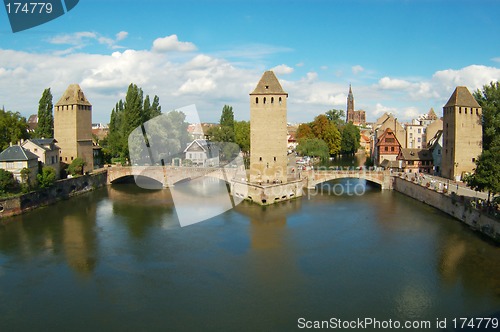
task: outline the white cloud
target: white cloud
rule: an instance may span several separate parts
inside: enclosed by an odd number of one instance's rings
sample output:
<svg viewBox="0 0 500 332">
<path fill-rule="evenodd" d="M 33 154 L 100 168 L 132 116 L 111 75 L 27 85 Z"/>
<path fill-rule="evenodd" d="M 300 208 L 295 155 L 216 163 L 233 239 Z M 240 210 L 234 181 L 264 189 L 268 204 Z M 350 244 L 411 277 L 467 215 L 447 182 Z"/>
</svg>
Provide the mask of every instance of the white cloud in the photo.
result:
<svg viewBox="0 0 500 332">
<path fill-rule="evenodd" d="M 379 80 L 378 85 L 381 89 L 388 90 L 397 90 L 410 88 L 413 84 L 405 80 L 399 79 L 392 79 L 388 77 L 384 77 Z"/>
<path fill-rule="evenodd" d="M 500 62 L 500 57 L 496 57 L 494 58 L 490 59 L 495 62 Z"/>
<path fill-rule="evenodd" d="M 56 45 L 71 45 L 73 46 L 65 50 L 55 52 L 56 54 L 63 55 L 72 53 L 77 50 L 81 49 L 92 43 L 92 41 L 97 41 L 99 44 L 104 45 L 111 49 L 116 49 L 123 48 L 116 43 L 119 41 L 121 41 L 127 37 L 129 33 L 122 31 L 116 34 L 116 40 L 108 37 L 104 36 L 94 32 L 84 31 L 82 32 L 77 32 L 69 34 L 64 34 L 58 35 L 52 38 L 48 39 L 48 43 Z"/>
<path fill-rule="evenodd" d="M 298 67 L 303 67 L 304 65 L 304 63 L 302 62 L 297 63 L 295 66 Z"/>
<path fill-rule="evenodd" d="M 277 75 L 284 75 L 292 73 L 294 70 L 293 68 L 283 64 L 276 66 L 271 69 Z"/>
<path fill-rule="evenodd" d="M 173 34 L 173 35 L 168 36 L 154 40 L 152 50 L 159 53 L 172 51 L 185 52 L 196 51 L 197 49 L 193 43 L 189 42 L 183 42 L 179 41 L 177 35 Z"/>
<path fill-rule="evenodd" d="M 359 65 L 356 65 L 351 68 L 353 74 L 356 75 L 364 71 L 364 68 L 363 67 Z"/>
<path fill-rule="evenodd" d="M 376 115 L 378 115 L 386 113 L 392 113 L 392 114 L 396 113 L 397 109 L 392 107 L 388 107 L 381 104 L 382 103 L 377 103 L 373 112 Z"/>
<path fill-rule="evenodd" d="M 128 32 L 124 31 L 119 31 L 121 32 L 117 33 L 115 37 L 117 41 L 121 41 L 127 38 L 128 36 Z"/>
<path fill-rule="evenodd" d="M 413 119 L 418 117 L 419 113 L 418 109 L 415 107 L 409 107 L 405 108 L 403 113 L 407 120 L 408 119 Z"/>
</svg>

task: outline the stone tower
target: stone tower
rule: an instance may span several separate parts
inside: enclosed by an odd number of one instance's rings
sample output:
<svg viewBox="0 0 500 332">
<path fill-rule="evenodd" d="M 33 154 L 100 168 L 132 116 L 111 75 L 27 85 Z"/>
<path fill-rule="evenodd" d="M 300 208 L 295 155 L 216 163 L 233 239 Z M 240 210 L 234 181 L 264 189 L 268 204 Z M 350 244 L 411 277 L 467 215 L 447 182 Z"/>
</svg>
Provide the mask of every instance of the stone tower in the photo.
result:
<svg viewBox="0 0 500 332">
<path fill-rule="evenodd" d="M 442 176 L 451 179 L 460 179 L 464 173 L 473 172 L 476 166 L 475 162 L 482 151 L 482 109 L 466 87 L 459 85 L 455 90 L 449 100 L 443 108 L 443 139 Z"/>
<path fill-rule="evenodd" d="M 286 106 L 288 94 L 284 91 L 275 75 L 272 71 L 266 71 L 258 83 L 255 89 L 250 95 L 250 127 L 251 135 L 250 182 L 256 183 L 260 182 L 265 183 L 272 183 L 276 181 L 283 183 L 287 183 L 287 106 Z"/>
<path fill-rule="evenodd" d="M 75 158 L 79 157 L 83 159 L 86 164 L 84 168 L 85 172 L 93 170 L 93 155 L 92 132 L 92 106 L 85 96 L 83 92 L 78 84 L 71 84 L 60 99 L 55 105 L 54 118 L 54 135 L 61 149 L 60 156 L 60 162 L 70 164 Z"/>
<path fill-rule="evenodd" d="M 354 113 L 355 115 L 354 106 L 354 99 L 351 87 L 351 85 L 349 85 L 349 91 L 347 101 L 347 106 L 346 123 L 353 122 L 354 122 Z"/>
</svg>

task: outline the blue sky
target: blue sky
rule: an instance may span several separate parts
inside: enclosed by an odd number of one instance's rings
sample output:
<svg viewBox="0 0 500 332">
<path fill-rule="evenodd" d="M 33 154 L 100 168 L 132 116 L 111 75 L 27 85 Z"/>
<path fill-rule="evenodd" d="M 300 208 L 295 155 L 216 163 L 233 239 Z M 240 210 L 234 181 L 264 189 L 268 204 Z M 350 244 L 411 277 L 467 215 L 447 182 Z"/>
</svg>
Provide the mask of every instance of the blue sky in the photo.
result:
<svg viewBox="0 0 500 332">
<path fill-rule="evenodd" d="M 399 119 L 408 120 L 433 108 L 439 113 L 456 85 L 465 85 L 472 91 L 500 77 L 500 19 L 500 2 L 496 1 L 243 1 L 156 1 L 81 0 L 75 8 L 60 18 L 35 28 L 14 34 L 10 29 L 5 10 L 0 10 L 0 105 L 28 116 L 36 112 L 38 101 L 44 88 L 51 87 L 56 103 L 69 83 L 79 83 L 94 106 L 93 122 L 108 122 L 111 110 L 117 101 L 124 97 L 128 84 L 133 82 L 143 88 L 145 94 L 158 95 L 164 111 L 196 103 L 202 121 L 217 121 L 224 104 L 232 105 L 237 119 L 249 119 L 248 94 L 255 86 L 264 70 L 274 69 L 284 88 L 289 93 L 288 118 L 290 122 L 310 121 L 317 115 L 333 108 L 345 110 L 349 83 L 353 86 L 356 109 L 364 109 L 372 121 L 387 111 L 396 114 Z"/>
</svg>

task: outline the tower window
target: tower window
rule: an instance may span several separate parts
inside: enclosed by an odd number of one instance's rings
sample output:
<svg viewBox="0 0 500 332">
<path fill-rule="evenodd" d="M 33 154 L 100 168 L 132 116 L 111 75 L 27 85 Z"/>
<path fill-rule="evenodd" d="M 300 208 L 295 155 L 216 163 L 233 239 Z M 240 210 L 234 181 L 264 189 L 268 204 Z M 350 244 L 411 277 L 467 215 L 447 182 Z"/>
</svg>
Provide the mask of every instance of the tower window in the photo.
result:
<svg viewBox="0 0 500 332">
<path fill-rule="evenodd" d="M 260 103 L 259 102 L 259 100 L 257 96 L 255 102 L 256 100 L 256 104 Z"/>
<path fill-rule="evenodd" d="M 266 104 L 266 97 L 263 98 L 263 103 Z"/>
<path fill-rule="evenodd" d="M 259 161 L 262 161 L 262 157 L 261 158 L 260 156 Z"/>
<path fill-rule="evenodd" d="M 474 158 L 472 158 L 472 162 L 475 163 L 476 161 L 476 159 Z"/>
<path fill-rule="evenodd" d="M 271 97 L 271 104 L 275 103 L 274 102 L 274 97 Z"/>
<path fill-rule="evenodd" d="M 274 161 L 276 162 L 277 161 L 277 157 L 274 157 Z"/>
<path fill-rule="evenodd" d="M 279 97 L 279 102 L 280 106 L 282 103 L 282 99 L 283 98 Z"/>
<path fill-rule="evenodd" d="M 266 84 L 265 89 L 268 90 L 269 88 L 268 84 L 267 86 Z"/>
</svg>

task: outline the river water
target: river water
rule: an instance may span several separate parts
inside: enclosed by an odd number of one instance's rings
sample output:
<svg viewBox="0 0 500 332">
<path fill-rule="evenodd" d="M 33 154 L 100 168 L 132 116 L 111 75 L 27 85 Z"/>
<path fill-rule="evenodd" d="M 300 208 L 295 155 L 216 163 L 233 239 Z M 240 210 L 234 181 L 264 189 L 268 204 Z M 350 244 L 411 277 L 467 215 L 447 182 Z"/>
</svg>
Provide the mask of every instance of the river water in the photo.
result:
<svg viewBox="0 0 500 332">
<path fill-rule="evenodd" d="M 337 319 L 346 320 L 369 317 L 379 320 L 408 321 L 430 321 L 434 331 L 436 319 L 447 319 L 448 329 L 453 318 L 491 316 L 500 312 L 500 248 L 480 238 L 457 221 L 434 209 L 395 192 L 384 191 L 363 181 L 350 179 L 326 184 L 321 191 L 314 191 L 300 199 L 265 207 L 244 202 L 235 208 L 204 222 L 180 228 L 169 190 L 143 191 L 132 184 L 113 185 L 9 220 L 0 226 L 0 331 L 288 331 L 297 329 L 300 317 L 308 321 Z"/>
</svg>

